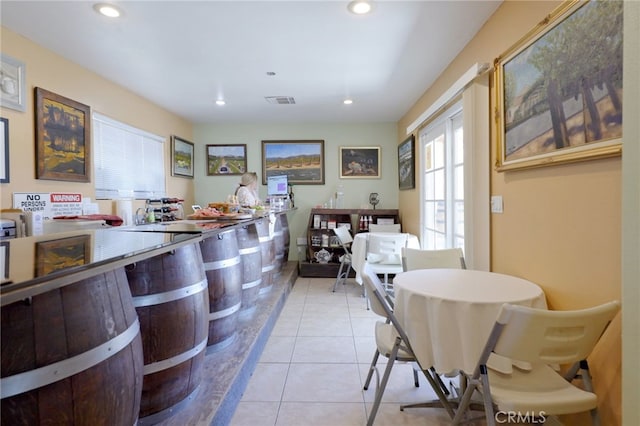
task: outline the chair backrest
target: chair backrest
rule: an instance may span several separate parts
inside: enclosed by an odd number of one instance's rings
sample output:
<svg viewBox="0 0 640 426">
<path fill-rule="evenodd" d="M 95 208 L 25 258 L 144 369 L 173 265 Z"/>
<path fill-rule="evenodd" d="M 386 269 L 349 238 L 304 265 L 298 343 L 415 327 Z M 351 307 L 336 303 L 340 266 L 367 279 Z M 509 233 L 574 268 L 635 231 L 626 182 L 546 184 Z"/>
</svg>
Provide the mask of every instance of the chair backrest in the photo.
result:
<svg viewBox="0 0 640 426">
<path fill-rule="evenodd" d="M 334 232 L 340 241 L 340 242 L 343 247 L 347 246 L 353 242 L 353 238 L 349 230 L 346 226 L 341 226 L 333 229 Z"/>
<path fill-rule="evenodd" d="M 403 270 L 407 271 L 419 269 L 445 268 L 452 269 L 466 269 L 466 266 L 462 249 L 458 248 L 435 250 L 425 250 L 402 247 L 402 258 Z"/>
<path fill-rule="evenodd" d="M 368 236 L 367 253 L 367 262 L 373 263 L 401 265 L 402 249 L 407 243 L 407 234 L 395 233 L 381 233 L 379 234 L 371 234 Z"/>
<path fill-rule="evenodd" d="M 369 232 L 387 232 L 400 233 L 401 231 L 401 224 L 369 224 L 368 227 Z"/>
<path fill-rule="evenodd" d="M 568 311 L 557 311 L 540 309 L 508 304 L 503 305 L 497 319 L 483 355 L 488 357 L 488 349 L 495 353 L 506 357 L 531 363 L 558 364 L 570 364 L 586 359 L 593 349 L 620 308 L 619 301 L 613 301 L 591 308 Z"/>
<path fill-rule="evenodd" d="M 406 333 L 393 312 L 393 301 L 383 287 L 382 283 L 376 274 L 372 271 L 368 265 L 365 265 L 361 273 L 363 280 L 370 302 L 371 309 L 378 315 L 388 318 L 389 322 L 393 325 L 408 351 L 413 353 Z"/>
</svg>

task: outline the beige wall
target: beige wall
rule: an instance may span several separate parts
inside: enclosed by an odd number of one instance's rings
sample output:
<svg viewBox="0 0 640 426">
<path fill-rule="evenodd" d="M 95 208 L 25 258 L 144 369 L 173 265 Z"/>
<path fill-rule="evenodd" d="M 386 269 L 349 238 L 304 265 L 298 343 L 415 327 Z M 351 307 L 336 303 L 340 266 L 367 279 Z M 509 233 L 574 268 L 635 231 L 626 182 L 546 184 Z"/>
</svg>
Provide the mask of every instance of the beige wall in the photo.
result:
<svg viewBox="0 0 640 426">
<path fill-rule="evenodd" d="M 576 309 L 621 297 L 621 158 L 613 158 L 559 166 L 499 173 L 492 169 L 491 180 L 491 195 L 503 195 L 505 213 L 491 215 L 491 270 L 523 277 L 544 287 L 549 306 L 554 309 Z M 432 86 L 423 95 L 398 124 L 398 141 L 404 140 L 406 127 L 425 110 L 475 62 L 490 62 L 515 43 L 557 6 L 559 2 L 538 2 L 506 1 Z M 619 315 L 592 356 L 591 362 L 596 390 L 601 397 L 600 410 L 604 425 L 621 425 L 621 324 Z M 419 201 L 419 189 L 401 192 L 399 201 L 404 223 L 418 222 L 416 205 Z M 572 424 L 584 424 L 589 418 L 585 415 L 566 419 Z M 491 164 L 495 164 L 495 142 L 491 142 Z"/>
<path fill-rule="evenodd" d="M 26 112 L 2 108 L 1 116 L 9 119 L 10 159 L 10 183 L 0 186 L 2 209 L 12 206 L 12 192 L 65 192 L 82 193 L 84 197 L 94 198 L 94 184 L 35 179 L 34 87 L 39 87 L 90 106 L 92 110 L 133 126 L 166 138 L 165 149 L 165 159 L 167 174 L 167 191 L 170 196 L 184 197 L 188 204 L 194 200 L 193 180 L 189 179 L 170 177 L 170 134 L 176 134 L 190 140 L 192 133 L 191 123 L 161 108 L 125 89 L 77 65 L 62 58 L 18 35 L 2 27 L 1 37 L 2 43 L 2 52 L 24 63 L 26 70 Z M 114 213 L 112 201 L 101 201 L 100 212 L 104 214 Z"/>
</svg>

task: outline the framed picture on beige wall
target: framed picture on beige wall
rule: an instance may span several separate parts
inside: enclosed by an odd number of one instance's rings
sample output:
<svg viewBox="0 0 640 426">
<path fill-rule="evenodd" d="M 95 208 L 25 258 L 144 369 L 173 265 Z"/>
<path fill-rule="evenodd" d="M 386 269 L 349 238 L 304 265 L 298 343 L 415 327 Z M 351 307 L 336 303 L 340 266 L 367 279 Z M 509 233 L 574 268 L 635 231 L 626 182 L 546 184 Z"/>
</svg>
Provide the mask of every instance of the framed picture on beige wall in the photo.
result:
<svg viewBox="0 0 640 426">
<path fill-rule="evenodd" d="M 3 53 L 0 60 L 0 105 L 4 108 L 9 108 L 20 111 L 26 111 L 25 76 L 25 64 Z"/>
<path fill-rule="evenodd" d="M 35 131 L 36 145 L 37 179 L 43 179 L 67 181 L 90 182 L 90 130 L 91 120 L 90 107 L 81 103 L 62 96 L 36 86 L 35 91 L 36 104 L 35 115 L 36 127 Z"/>
<path fill-rule="evenodd" d="M 613 156 L 621 154 L 622 122 L 622 44 L 623 2 L 590 1 L 586 2 L 568 1 L 563 3 L 518 42 L 494 61 L 496 99 L 497 155 L 496 168 L 500 171 L 541 166 Z"/>
<path fill-rule="evenodd" d="M 194 144 L 180 137 L 173 135 L 171 138 L 172 175 L 181 177 L 194 178 Z"/>
</svg>

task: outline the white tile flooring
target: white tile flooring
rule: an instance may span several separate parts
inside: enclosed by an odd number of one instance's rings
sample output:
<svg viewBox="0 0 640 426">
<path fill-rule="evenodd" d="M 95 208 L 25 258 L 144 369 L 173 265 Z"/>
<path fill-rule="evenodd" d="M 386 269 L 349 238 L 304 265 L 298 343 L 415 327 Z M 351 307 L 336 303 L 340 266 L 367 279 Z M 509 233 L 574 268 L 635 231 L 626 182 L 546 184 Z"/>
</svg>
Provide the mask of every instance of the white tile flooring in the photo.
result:
<svg viewBox="0 0 640 426">
<path fill-rule="evenodd" d="M 375 322 L 381 318 L 367 309 L 361 294 L 362 288 L 351 279 L 334 293 L 331 291 L 334 280 L 327 278 L 307 278 L 299 277 L 288 298 L 234 415 L 230 426 L 364 426 L 375 395 L 375 377 L 367 391 L 363 391 L 363 385 L 375 348 L 373 333 Z M 375 426 L 449 425 L 449 418 L 442 408 L 413 408 L 400 412 L 399 404 L 434 400 L 435 396 L 422 374 L 419 388 L 414 387 L 411 364 L 397 363 L 394 367 L 375 421 Z M 378 369 L 382 375 L 387 359 L 381 356 Z"/>
</svg>

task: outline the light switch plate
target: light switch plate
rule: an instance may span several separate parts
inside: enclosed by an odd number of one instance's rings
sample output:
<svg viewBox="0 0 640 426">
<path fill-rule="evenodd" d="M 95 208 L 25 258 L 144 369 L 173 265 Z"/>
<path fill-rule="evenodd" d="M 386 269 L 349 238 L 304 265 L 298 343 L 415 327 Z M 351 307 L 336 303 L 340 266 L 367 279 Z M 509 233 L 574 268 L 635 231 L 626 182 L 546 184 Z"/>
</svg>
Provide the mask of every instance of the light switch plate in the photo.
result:
<svg viewBox="0 0 640 426">
<path fill-rule="evenodd" d="M 503 213 L 503 201 L 502 196 L 491 196 L 491 212 L 494 213 Z"/>
</svg>

